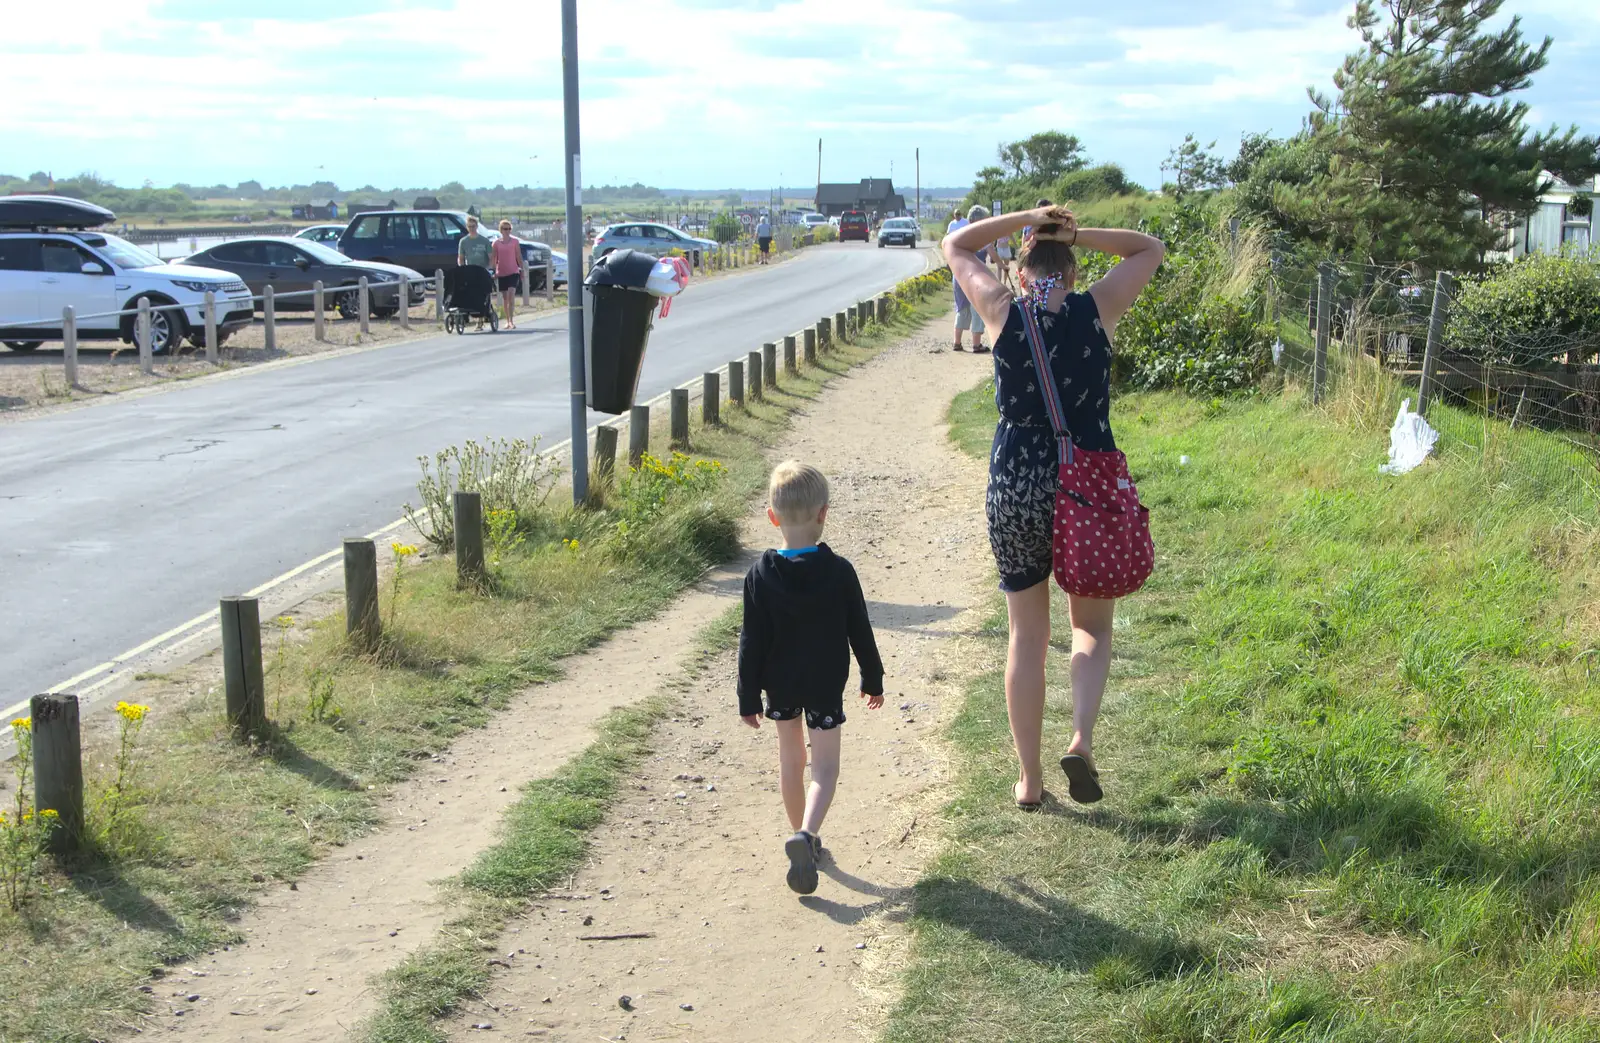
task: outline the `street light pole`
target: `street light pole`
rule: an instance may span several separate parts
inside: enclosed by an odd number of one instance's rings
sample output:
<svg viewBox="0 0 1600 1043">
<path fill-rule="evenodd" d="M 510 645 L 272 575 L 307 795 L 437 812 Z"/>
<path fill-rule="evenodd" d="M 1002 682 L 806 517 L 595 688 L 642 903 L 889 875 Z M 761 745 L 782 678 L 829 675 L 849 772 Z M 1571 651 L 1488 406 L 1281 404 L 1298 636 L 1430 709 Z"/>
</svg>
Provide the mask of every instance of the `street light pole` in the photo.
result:
<svg viewBox="0 0 1600 1043">
<path fill-rule="evenodd" d="M 572 486 L 575 506 L 584 504 L 588 497 L 588 463 L 583 284 L 587 272 L 584 257 L 585 244 L 582 223 L 577 36 L 577 0 L 561 0 L 562 39 L 567 237 L 569 247 L 568 302 Z"/>
</svg>

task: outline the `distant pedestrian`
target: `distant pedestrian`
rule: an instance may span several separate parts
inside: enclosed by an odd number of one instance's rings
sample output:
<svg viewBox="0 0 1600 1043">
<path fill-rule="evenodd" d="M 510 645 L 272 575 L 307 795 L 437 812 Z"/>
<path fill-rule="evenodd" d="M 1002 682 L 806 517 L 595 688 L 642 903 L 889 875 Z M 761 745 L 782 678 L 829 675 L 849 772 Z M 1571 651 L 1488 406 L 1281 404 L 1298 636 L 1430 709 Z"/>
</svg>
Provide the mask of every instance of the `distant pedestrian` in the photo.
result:
<svg viewBox="0 0 1600 1043">
<path fill-rule="evenodd" d="M 860 582 L 852 565 L 820 541 L 829 505 L 828 479 L 814 468 L 791 460 L 776 467 L 770 479 L 768 519 L 782 534 L 782 547 L 767 550 L 745 578 L 738 669 L 738 710 L 747 726 L 759 729 L 763 715 L 777 724 L 780 792 L 793 834 L 784 844 L 789 861 L 788 886 L 799 894 L 810 894 L 817 888 L 817 864 L 822 854 L 821 827 L 835 793 L 840 768 L 841 728 L 846 719 L 843 700 L 852 650 L 860 668 L 860 693 L 873 711 L 883 704 L 883 666 L 874 638 Z M 809 735 L 811 778 L 809 789 L 804 785 Z"/>
<path fill-rule="evenodd" d="M 954 352 L 964 352 L 963 332 L 971 330 L 973 338 L 972 352 L 976 354 L 986 353 L 988 349 L 983 342 L 985 327 L 983 318 L 972 306 L 959 281 L 953 280 L 955 311 Z M 952 221 L 947 231 L 947 237 L 974 222 L 984 220 L 990 216 L 988 210 L 980 205 L 973 205 L 965 218 L 958 217 Z M 988 252 L 986 248 L 977 252 L 978 259 L 987 264 Z"/>
<path fill-rule="evenodd" d="M 514 320 L 516 296 L 523 277 L 524 262 L 520 241 L 512 233 L 514 229 L 510 220 L 502 220 L 499 225 L 499 237 L 493 243 L 494 268 L 502 300 L 502 317 L 507 329 L 516 329 Z"/>
<path fill-rule="evenodd" d="M 458 242 L 457 266 L 475 265 L 493 271 L 492 250 L 491 241 L 479 232 L 479 221 L 477 217 L 469 215 L 466 220 L 467 232 Z"/>
<path fill-rule="evenodd" d="M 770 260 L 770 251 L 772 240 L 772 229 L 767 214 L 762 214 L 755 229 L 759 250 L 758 264 L 768 264 Z"/>
</svg>

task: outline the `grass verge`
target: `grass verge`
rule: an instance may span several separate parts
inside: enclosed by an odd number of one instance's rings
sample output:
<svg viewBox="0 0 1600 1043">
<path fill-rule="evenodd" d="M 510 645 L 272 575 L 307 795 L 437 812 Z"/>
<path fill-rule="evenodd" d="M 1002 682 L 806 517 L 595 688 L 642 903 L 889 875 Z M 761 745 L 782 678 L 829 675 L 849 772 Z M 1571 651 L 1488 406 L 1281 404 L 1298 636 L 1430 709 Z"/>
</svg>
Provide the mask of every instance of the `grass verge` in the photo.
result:
<svg viewBox="0 0 1600 1043">
<path fill-rule="evenodd" d="M 528 783 L 518 801 L 507 810 L 498 840 L 452 883 L 457 912 L 432 941 L 380 979 L 380 1010 L 355 1033 L 363 1043 L 436 1043 L 445 1039 L 437 1021 L 451 1014 L 463 997 L 480 994 L 492 976 L 488 959 L 504 926 L 534 896 L 567 877 L 581 865 L 587 850 L 587 834 L 602 823 L 622 779 L 647 755 L 652 725 L 675 708 L 675 699 L 659 692 L 635 705 L 614 710 L 598 725 L 596 741 L 549 777 Z M 714 655 L 736 644 L 742 611 L 735 605 L 698 635 L 698 653 L 676 683 L 680 686 L 693 682 Z"/>
<path fill-rule="evenodd" d="M 214 664 L 199 664 L 180 679 L 150 680 L 167 694 L 144 725 L 114 829 L 92 811 L 115 781 L 116 742 L 90 744 L 84 755 L 96 843 L 90 854 L 69 865 L 46 867 L 40 894 L 17 914 L 0 909 L 0 1040 L 83 1043 L 136 1023 L 151 1001 L 135 988 L 167 967 L 238 940 L 237 921 L 261 889 L 298 877 L 324 851 L 376 827 L 380 791 L 412 774 L 462 732 L 485 725 L 520 689 L 559 676 L 561 660 L 656 612 L 709 565 L 735 551 L 738 521 L 768 478 L 765 449 L 828 383 L 947 305 L 937 293 L 849 344 L 841 344 L 746 408 L 723 407 L 723 426 L 692 431 L 692 452 L 722 462 L 725 476 L 710 489 L 633 512 L 626 542 L 618 539 L 617 522 L 630 505 L 614 501 L 598 512 L 551 511 L 533 539 L 501 549 L 489 593 L 458 591 L 450 559 L 406 558 L 383 596 L 386 637 L 379 655 L 355 655 L 345 645 L 343 617 L 270 621 L 263 636 L 271 733 L 256 747 L 237 746 L 227 736 Z"/>
<path fill-rule="evenodd" d="M 1503 459 L 1548 459 L 1541 431 L 1492 431 L 1503 456 L 1450 444 L 1449 430 L 1473 425 L 1445 410 L 1440 455 L 1410 476 L 1380 477 L 1387 421 L 1340 423 L 1292 394 L 1208 403 L 1170 394 L 1127 395 L 1117 403 L 1117 432 L 1153 514 L 1160 565 L 1147 590 L 1118 607 L 1114 669 L 1098 744 L 1109 799 L 1091 809 L 1054 802 L 1033 816 L 1012 809 L 1008 788 L 1014 776 L 1000 672 L 976 679 L 948 733 L 956 752 L 957 792 L 946 808 L 948 844 L 916 888 L 912 951 L 885 1040 L 1318 1041 L 1345 1043 L 1576 1043 L 1600 1038 L 1600 681 L 1600 553 L 1593 496 L 1580 481 L 1547 481 L 1503 467 Z M 981 455 L 992 429 L 991 389 L 959 396 L 950 412 L 957 443 Z M 1065 656 L 1052 656 L 1045 749 L 1063 749 L 1071 732 Z M 1070 644 L 1063 605 L 1056 605 L 1057 648 Z"/>
</svg>

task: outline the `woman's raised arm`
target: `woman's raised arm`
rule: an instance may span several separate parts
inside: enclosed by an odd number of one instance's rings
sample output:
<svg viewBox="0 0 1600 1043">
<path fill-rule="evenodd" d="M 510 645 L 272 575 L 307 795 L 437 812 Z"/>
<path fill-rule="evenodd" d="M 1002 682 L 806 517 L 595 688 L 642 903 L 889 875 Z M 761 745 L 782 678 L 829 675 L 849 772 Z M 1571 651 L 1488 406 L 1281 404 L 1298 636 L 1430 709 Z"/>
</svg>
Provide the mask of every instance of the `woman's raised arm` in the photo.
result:
<svg viewBox="0 0 1600 1043">
<path fill-rule="evenodd" d="M 969 224 L 946 236 L 942 243 L 942 249 L 955 278 L 993 336 L 997 336 L 1004 326 L 1013 298 L 1012 292 L 1004 286 L 978 257 L 977 252 L 1011 236 L 1039 216 L 1038 210 L 997 216 Z"/>
</svg>

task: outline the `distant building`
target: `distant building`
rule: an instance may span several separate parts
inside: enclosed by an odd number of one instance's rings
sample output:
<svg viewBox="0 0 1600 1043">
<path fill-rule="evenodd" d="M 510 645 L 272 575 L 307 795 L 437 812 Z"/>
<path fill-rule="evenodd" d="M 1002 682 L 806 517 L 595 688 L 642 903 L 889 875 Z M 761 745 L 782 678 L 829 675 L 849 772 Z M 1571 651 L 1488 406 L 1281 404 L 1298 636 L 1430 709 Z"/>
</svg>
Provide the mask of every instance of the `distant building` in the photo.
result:
<svg viewBox="0 0 1600 1043">
<path fill-rule="evenodd" d="M 440 209 L 440 204 L 437 197 L 429 195 L 422 195 L 415 198 L 413 205 L 413 209 L 418 210 L 436 210 Z"/>
<path fill-rule="evenodd" d="M 1593 235 L 1593 198 L 1600 193 L 1600 176 L 1588 185 L 1573 186 L 1551 177 L 1552 185 L 1539 199 L 1538 208 L 1525 219 L 1519 219 L 1511 228 L 1510 256 L 1517 257 L 1538 253 L 1555 254 L 1566 248 L 1585 249 L 1596 241 Z"/>
<path fill-rule="evenodd" d="M 906 204 L 903 195 L 894 191 L 891 180 L 886 178 L 865 178 L 856 184 L 823 183 L 817 187 L 816 210 L 830 218 L 851 210 L 858 210 L 869 214 L 875 211 L 881 216 L 896 215 L 906 210 Z"/>
<path fill-rule="evenodd" d="M 337 205 L 332 199 L 313 199 L 309 203 L 294 207 L 293 212 L 295 216 L 310 220 L 327 220 L 336 218 L 338 211 Z"/>
</svg>

